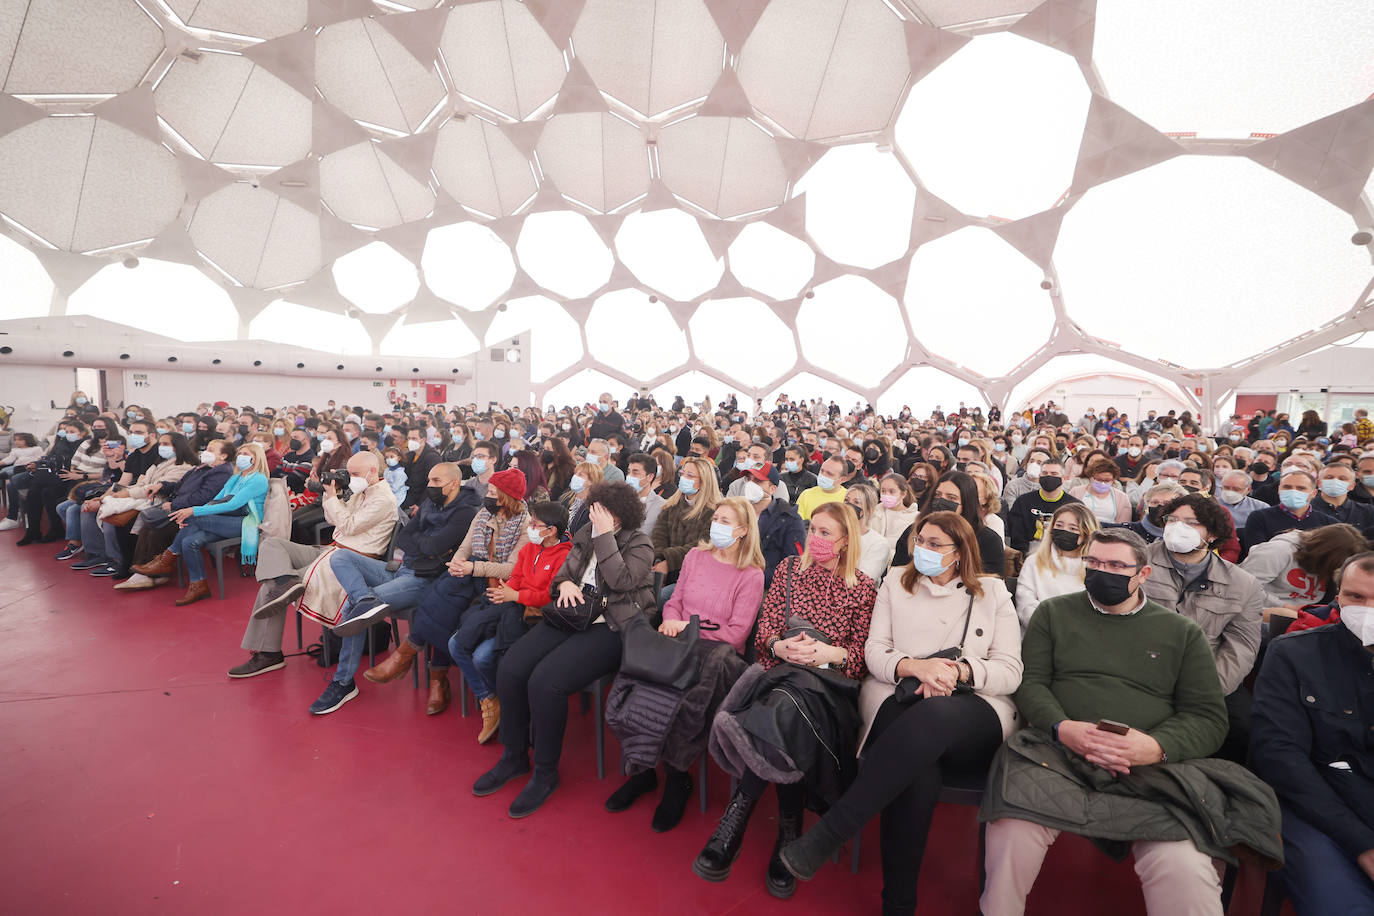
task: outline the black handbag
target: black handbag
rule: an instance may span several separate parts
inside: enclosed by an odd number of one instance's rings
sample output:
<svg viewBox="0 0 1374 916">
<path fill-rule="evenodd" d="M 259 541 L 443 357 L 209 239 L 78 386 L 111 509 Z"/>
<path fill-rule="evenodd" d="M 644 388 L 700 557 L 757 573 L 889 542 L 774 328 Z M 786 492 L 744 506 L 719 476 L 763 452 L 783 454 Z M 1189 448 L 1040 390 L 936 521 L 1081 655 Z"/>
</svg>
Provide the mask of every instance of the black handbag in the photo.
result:
<svg viewBox="0 0 1374 916">
<path fill-rule="evenodd" d="M 970 624 L 974 596 L 970 591 L 963 631 L 958 646 L 948 648 L 924 657 L 926 659 L 945 659 L 956 661 L 964 657 L 964 647 Z M 920 697 L 919 690 L 921 686 L 921 680 L 913 675 L 900 679 L 894 688 L 894 697 L 897 703 L 904 706 L 914 704 Z M 971 693 L 975 690 L 971 683 L 956 682 L 953 693 L 957 695 Z"/>
<path fill-rule="evenodd" d="M 569 632 L 583 632 L 591 626 L 593 622 L 605 614 L 608 600 L 592 585 L 583 585 L 582 590 L 585 601 L 565 607 L 559 606 L 557 601 L 550 602 L 541 609 L 542 619 L 554 627 Z"/>
<path fill-rule="evenodd" d="M 694 661 L 693 648 L 699 640 L 701 625 L 699 616 L 693 614 L 686 628 L 675 637 L 669 637 L 659 632 L 641 615 L 637 615 L 623 633 L 624 644 L 620 673 L 641 680 L 684 691 L 696 681 L 699 666 Z"/>
</svg>

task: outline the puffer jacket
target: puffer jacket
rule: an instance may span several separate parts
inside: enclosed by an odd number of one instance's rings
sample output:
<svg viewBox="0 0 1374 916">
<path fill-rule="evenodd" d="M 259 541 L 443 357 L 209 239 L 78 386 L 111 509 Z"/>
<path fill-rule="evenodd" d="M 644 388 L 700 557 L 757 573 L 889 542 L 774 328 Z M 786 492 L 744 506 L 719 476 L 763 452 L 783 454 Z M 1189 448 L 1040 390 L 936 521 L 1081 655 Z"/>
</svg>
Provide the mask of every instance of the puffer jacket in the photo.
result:
<svg viewBox="0 0 1374 916">
<path fill-rule="evenodd" d="M 613 632 L 620 632 L 633 615 L 653 612 L 656 607 L 653 585 L 653 547 L 648 537 L 638 530 L 621 529 L 617 534 L 606 533 L 594 538 L 591 524 L 583 527 L 572 539 L 572 545 L 561 568 L 553 580 L 550 593 L 556 597 L 562 582 L 570 582 L 581 587 L 582 579 L 594 556 L 596 560 L 595 582 L 597 589 L 607 599 L 606 620 Z"/>
<path fill-rule="evenodd" d="M 695 520 L 687 517 L 693 507 L 683 499 L 672 505 L 665 505 L 660 512 L 652 534 L 652 544 L 655 562 L 663 561 L 667 568 L 667 583 L 675 582 L 686 554 L 708 537 L 714 507 L 703 511 Z"/>
</svg>

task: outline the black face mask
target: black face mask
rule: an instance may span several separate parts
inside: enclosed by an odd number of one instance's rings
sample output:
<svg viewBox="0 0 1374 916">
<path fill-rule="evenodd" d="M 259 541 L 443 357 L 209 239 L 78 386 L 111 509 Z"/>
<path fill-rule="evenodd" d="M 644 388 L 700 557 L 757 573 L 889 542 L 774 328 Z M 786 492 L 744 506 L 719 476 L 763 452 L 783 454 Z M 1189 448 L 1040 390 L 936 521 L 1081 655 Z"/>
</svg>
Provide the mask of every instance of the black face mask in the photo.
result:
<svg viewBox="0 0 1374 916">
<path fill-rule="evenodd" d="M 1081 541 L 1081 537 L 1078 533 L 1062 529 L 1056 529 L 1051 531 L 1051 538 L 1053 545 L 1061 551 L 1068 552 L 1077 549 Z"/>
<path fill-rule="evenodd" d="M 918 494 L 923 493 L 927 486 L 927 482 L 921 478 L 914 478 L 909 481 L 913 493 Z"/>
<path fill-rule="evenodd" d="M 240 436 L 245 436 L 248 434 L 249 428 L 246 424 L 240 424 L 237 428 Z"/>
<path fill-rule="evenodd" d="M 1042 474 L 1039 478 L 1038 482 L 1040 487 L 1043 491 L 1048 493 L 1056 491 L 1062 486 L 1062 477 L 1054 475 L 1046 475 Z"/>
<path fill-rule="evenodd" d="M 103 429 L 91 428 L 91 435 L 94 439 L 99 440 L 105 439 L 107 435 L 107 431 Z"/>
<path fill-rule="evenodd" d="M 446 498 L 442 486 L 426 486 L 426 494 L 429 499 L 437 505 L 442 505 Z"/>
<path fill-rule="evenodd" d="M 1090 597 L 1098 604 L 1104 606 L 1114 606 L 1122 604 L 1131 597 L 1130 581 L 1132 577 L 1128 575 L 1090 569 L 1085 572 L 1084 586 Z"/>
<path fill-rule="evenodd" d="M 1185 490 L 1189 493 L 1196 493 L 1200 492 L 1200 487 L 1195 486 L 1191 485 L 1182 485 Z"/>
<path fill-rule="evenodd" d="M 879 460 L 880 456 L 879 450 L 875 448 L 866 449 L 865 456 L 869 462 L 875 462 Z"/>
<path fill-rule="evenodd" d="M 493 515 L 498 512 L 499 505 L 496 497 L 485 497 L 483 503 L 484 507 Z"/>
<path fill-rule="evenodd" d="M 957 512 L 959 509 L 959 505 L 953 501 L 942 497 L 937 497 L 930 502 L 930 511 L 935 512 L 942 511 Z"/>
<path fill-rule="evenodd" d="M 1164 523 L 1163 518 L 1165 509 L 1164 505 L 1150 506 L 1146 513 L 1146 517 L 1149 522 L 1157 528 L 1162 528 Z"/>
<path fill-rule="evenodd" d="M 307 444 L 298 440 L 292 440 L 291 451 L 298 453 L 303 452 L 307 450 Z"/>
<path fill-rule="evenodd" d="M 955 469 L 960 472 L 965 472 L 967 467 L 967 462 L 959 461 L 955 463 Z"/>
</svg>

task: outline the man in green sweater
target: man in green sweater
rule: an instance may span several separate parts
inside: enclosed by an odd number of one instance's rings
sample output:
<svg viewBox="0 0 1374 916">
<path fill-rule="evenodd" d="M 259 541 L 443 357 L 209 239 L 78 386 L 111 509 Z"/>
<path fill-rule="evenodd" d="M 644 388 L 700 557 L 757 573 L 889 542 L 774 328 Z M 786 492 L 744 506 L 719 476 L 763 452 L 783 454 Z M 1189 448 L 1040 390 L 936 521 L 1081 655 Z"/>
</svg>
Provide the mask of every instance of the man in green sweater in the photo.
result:
<svg viewBox="0 0 1374 916">
<path fill-rule="evenodd" d="M 1115 528 L 1095 531 L 1084 554 L 1086 591 L 1045 600 L 1033 614 L 1021 648 L 1025 673 L 1014 699 L 1029 727 L 1049 734 L 1069 752 L 1118 778 L 1138 767 L 1210 756 L 1219 748 L 1227 732 L 1227 714 L 1213 657 L 1205 634 L 1194 622 L 1147 599 L 1141 587 L 1151 573 L 1143 540 L 1127 529 Z M 1219 880 L 1210 858 L 1189 841 L 1154 842 L 1143 839 L 1132 844 L 1137 869 L 1149 914 L 1221 914 Z M 1023 913 L 1028 892 L 1058 831 L 1027 820 L 1002 818 L 987 825 L 987 881 L 981 904 L 985 916 Z"/>
</svg>

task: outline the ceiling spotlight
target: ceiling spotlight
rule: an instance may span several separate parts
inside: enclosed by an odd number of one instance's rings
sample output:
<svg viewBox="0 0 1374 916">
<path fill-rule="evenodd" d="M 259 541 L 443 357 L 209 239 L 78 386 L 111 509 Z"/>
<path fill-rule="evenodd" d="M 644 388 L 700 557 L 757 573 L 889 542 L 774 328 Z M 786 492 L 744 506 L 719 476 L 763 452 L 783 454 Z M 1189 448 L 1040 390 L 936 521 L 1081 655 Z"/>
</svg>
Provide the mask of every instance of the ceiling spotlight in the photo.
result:
<svg viewBox="0 0 1374 916">
<path fill-rule="evenodd" d="M 216 358 L 212 360 L 212 364 L 215 365 L 219 365 L 223 362 L 220 358 Z"/>
<path fill-rule="evenodd" d="M 383 367 L 379 366 L 375 367 L 375 371 L 379 373 L 383 371 Z"/>
<path fill-rule="evenodd" d="M 177 357 L 173 356 L 171 356 L 167 358 L 168 363 L 172 363 L 177 362 Z"/>
<path fill-rule="evenodd" d="M 261 360 L 256 360 L 252 363 L 254 367 L 259 367 L 263 364 Z"/>
<path fill-rule="evenodd" d="M 130 354 L 126 353 L 121 353 L 118 358 L 122 360 L 127 360 L 130 358 Z"/>
<path fill-rule="evenodd" d="M 519 363 L 521 360 L 521 351 L 517 348 L 507 348 L 505 358 L 508 363 Z"/>
<path fill-rule="evenodd" d="M 657 303 L 659 300 L 657 296 L 651 294 L 648 298 L 649 303 Z"/>
<path fill-rule="evenodd" d="M 418 367 L 414 367 L 416 368 L 412 368 L 412 373 L 418 374 L 419 370 L 420 371 Z"/>
<path fill-rule="evenodd" d="M 345 366 L 342 364 L 337 364 L 336 369 L 340 371 L 344 370 Z"/>
<path fill-rule="evenodd" d="M 814 290 L 808 289 L 805 293 L 805 298 L 810 299 L 814 299 L 815 295 Z"/>
<path fill-rule="evenodd" d="M 303 362 L 299 362 L 296 364 L 296 368 L 301 369 L 305 368 L 305 364 Z"/>
<path fill-rule="evenodd" d="M 139 266 L 140 262 L 138 258 L 133 256 L 125 258 L 122 262 L 123 266 L 128 269 L 133 269 Z"/>
<path fill-rule="evenodd" d="M 456 368 L 454 368 L 450 371 L 454 374 L 458 374 L 460 370 Z"/>
<path fill-rule="evenodd" d="M 508 307 L 507 303 L 503 302 L 497 305 L 497 311 L 502 312 L 507 311 Z"/>
<path fill-rule="evenodd" d="M 70 357 L 74 356 L 74 352 L 70 350 L 65 350 L 62 354 L 63 357 Z"/>
<path fill-rule="evenodd" d="M 1045 291 L 1052 290 L 1054 286 L 1053 280 L 1047 277 L 1041 280 L 1040 287 Z"/>
<path fill-rule="evenodd" d="M 1374 229 L 1368 228 L 1360 228 L 1351 238 L 1352 243 L 1358 246 L 1364 246 L 1370 244 L 1374 239 Z"/>
<path fill-rule="evenodd" d="M 8 355 L 13 353 L 13 348 L 8 346 L 0 347 L 0 355 Z"/>
</svg>

